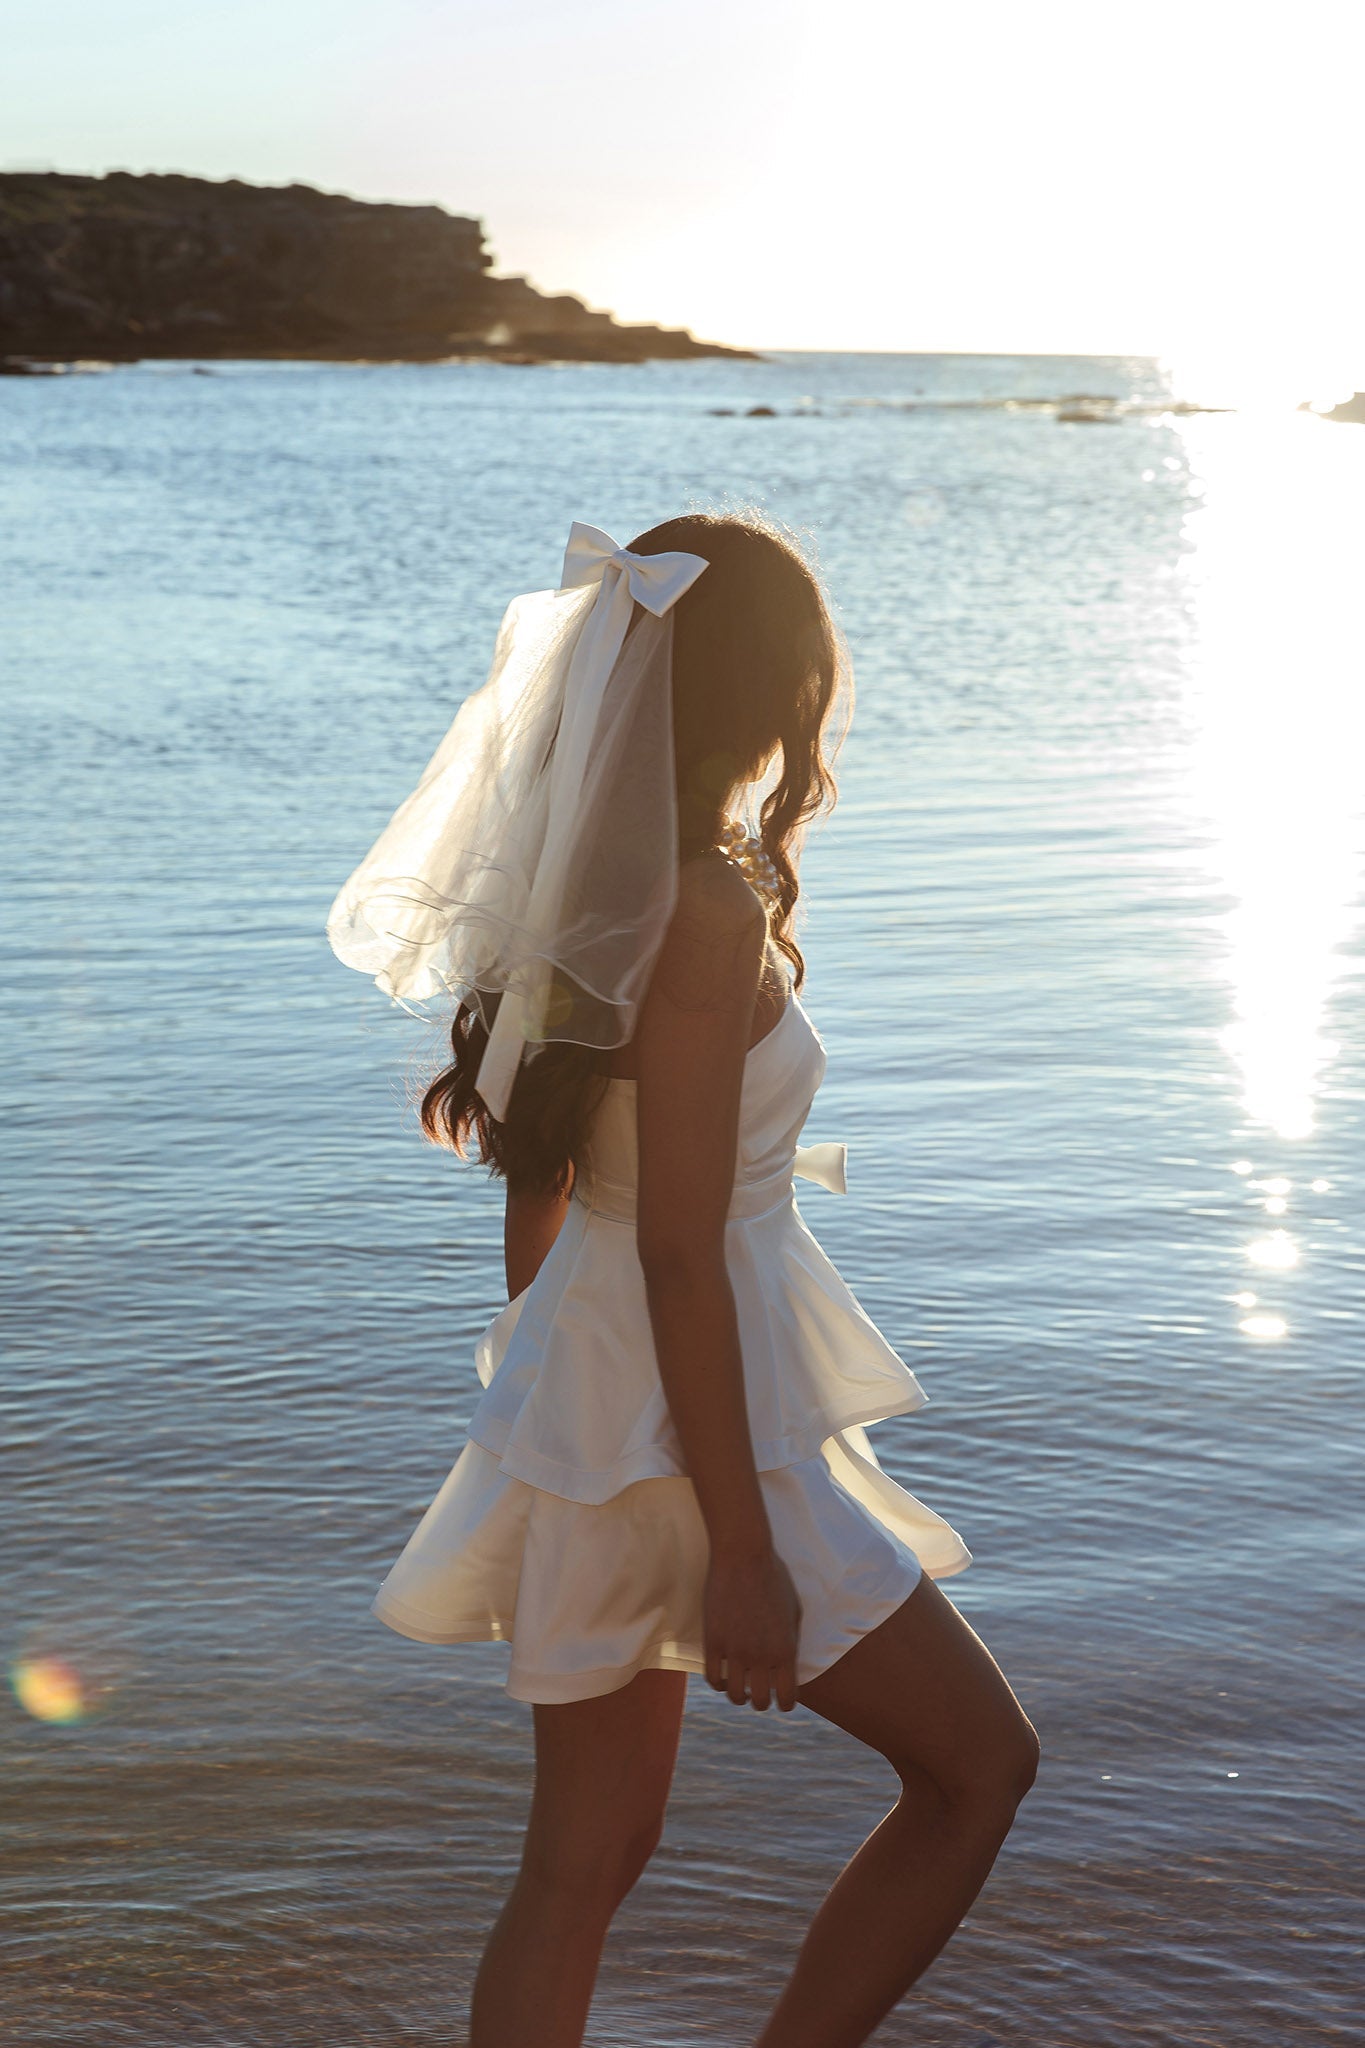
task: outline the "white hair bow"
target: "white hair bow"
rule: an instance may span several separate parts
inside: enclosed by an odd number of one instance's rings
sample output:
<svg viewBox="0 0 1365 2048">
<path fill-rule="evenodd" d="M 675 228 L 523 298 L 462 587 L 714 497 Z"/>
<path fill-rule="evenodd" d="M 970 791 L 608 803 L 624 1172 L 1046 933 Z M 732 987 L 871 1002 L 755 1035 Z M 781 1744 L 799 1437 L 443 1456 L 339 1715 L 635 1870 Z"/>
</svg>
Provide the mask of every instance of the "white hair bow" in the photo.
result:
<svg viewBox="0 0 1365 2048">
<path fill-rule="evenodd" d="M 632 599 L 657 617 L 662 617 L 692 585 L 707 566 L 705 558 L 685 553 L 639 554 L 618 545 L 604 531 L 588 524 L 574 521 L 565 552 L 561 582 L 563 588 L 579 588 L 603 581 L 609 567 L 622 571 Z"/>
</svg>

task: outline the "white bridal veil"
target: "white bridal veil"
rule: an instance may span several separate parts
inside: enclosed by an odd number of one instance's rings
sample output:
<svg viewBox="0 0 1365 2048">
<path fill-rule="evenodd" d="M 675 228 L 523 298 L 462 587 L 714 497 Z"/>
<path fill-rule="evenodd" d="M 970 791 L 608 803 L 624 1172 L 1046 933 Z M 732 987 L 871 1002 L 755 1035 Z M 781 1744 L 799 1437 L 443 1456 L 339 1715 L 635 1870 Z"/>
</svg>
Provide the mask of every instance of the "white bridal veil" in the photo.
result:
<svg viewBox="0 0 1365 2048">
<path fill-rule="evenodd" d="M 399 1000 L 449 993 L 475 1006 L 491 1032 L 476 1082 L 492 1116 L 504 1119 L 521 1058 L 551 1039 L 607 1048 L 627 1042 L 676 898 L 678 828 L 672 724 L 672 607 L 708 566 L 704 557 L 683 553 L 635 555 L 592 526 L 572 525 L 560 589 L 516 597 L 503 617 L 487 682 L 466 700 L 422 777 L 335 901 L 326 928 L 334 953 Z"/>
</svg>

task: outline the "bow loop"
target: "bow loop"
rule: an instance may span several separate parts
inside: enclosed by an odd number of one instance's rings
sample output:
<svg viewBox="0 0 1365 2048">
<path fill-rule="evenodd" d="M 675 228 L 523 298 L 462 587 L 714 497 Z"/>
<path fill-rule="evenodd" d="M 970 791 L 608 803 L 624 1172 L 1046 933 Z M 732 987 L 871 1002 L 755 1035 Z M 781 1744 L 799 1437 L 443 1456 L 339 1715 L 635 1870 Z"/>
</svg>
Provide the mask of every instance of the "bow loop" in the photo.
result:
<svg viewBox="0 0 1365 2048">
<path fill-rule="evenodd" d="M 680 551 L 646 556 L 618 546 L 606 532 L 584 522 L 573 522 L 564 559 L 561 588 L 580 588 L 601 582 L 610 568 L 625 575 L 631 597 L 658 618 L 664 616 L 709 566 L 705 558 Z"/>
</svg>

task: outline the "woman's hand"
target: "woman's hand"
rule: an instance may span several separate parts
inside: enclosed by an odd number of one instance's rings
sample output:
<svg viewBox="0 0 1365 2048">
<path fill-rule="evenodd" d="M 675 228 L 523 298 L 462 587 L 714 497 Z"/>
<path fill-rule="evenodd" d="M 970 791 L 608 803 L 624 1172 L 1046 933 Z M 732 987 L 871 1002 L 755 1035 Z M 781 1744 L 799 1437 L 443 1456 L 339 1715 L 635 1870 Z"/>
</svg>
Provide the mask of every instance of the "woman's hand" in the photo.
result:
<svg viewBox="0 0 1365 2048">
<path fill-rule="evenodd" d="M 782 1711 L 790 1711 L 797 1703 L 796 1664 L 800 1606 L 790 1574 L 779 1556 L 770 1548 L 738 1554 L 712 1551 L 703 1595 L 703 1634 L 706 1682 L 738 1704 L 751 1703 L 756 1710 L 765 1711 L 773 1697 Z"/>
</svg>

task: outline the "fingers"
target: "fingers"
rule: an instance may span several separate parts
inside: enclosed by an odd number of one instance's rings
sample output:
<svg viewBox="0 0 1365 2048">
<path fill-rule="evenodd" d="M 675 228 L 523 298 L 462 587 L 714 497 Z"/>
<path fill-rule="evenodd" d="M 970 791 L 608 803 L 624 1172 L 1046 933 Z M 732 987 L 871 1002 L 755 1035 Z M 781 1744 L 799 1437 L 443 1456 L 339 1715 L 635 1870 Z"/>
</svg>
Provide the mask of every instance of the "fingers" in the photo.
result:
<svg viewBox="0 0 1365 2048">
<path fill-rule="evenodd" d="M 791 1657 L 747 1666 L 740 1660 L 726 1658 L 722 1652 L 708 1653 L 705 1674 L 707 1683 L 715 1690 L 723 1692 L 735 1706 L 749 1704 L 757 1711 L 767 1711 L 774 1700 L 781 1711 L 792 1711 L 798 1703 L 795 1661 Z"/>
<path fill-rule="evenodd" d="M 733 1704 L 742 1706 L 749 1703 L 752 1693 L 752 1704 L 763 1711 L 769 1704 L 769 1676 L 766 1667 L 749 1667 L 739 1658 L 727 1658 L 723 1651 L 716 1649 L 707 1651 L 705 1671 L 706 1682 L 715 1690 L 725 1693 Z"/>
</svg>

